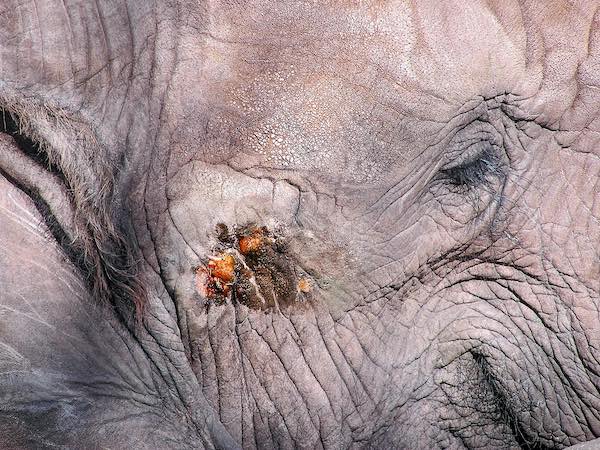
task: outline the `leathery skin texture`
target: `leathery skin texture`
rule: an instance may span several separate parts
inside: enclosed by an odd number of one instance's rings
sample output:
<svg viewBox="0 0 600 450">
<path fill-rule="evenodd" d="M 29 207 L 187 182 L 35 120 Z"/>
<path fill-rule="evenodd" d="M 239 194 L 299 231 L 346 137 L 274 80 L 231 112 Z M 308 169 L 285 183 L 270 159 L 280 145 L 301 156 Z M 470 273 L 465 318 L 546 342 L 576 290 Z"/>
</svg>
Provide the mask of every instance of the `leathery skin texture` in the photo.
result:
<svg viewBox="0 0 600 450">
<path fill-rule="evenodd" d="M 0 386 L 0 448 L 215 448 L 594 449 L 600 436 L 600 17 L 597 0 L 535 2 L 526 0 L 452 1 L 249 1 L 7 0 L 0 7 Z"/>
</svg>

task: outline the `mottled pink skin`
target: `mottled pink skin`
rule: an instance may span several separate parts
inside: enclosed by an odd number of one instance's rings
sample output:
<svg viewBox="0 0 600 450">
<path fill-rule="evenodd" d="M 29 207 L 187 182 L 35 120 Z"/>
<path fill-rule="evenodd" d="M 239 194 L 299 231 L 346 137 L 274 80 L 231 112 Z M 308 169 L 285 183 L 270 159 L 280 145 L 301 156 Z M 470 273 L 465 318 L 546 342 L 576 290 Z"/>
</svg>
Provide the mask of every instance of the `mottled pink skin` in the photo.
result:
<svg viewBox="0 0 600 450">
<path fill-rule="evenodd" d="M 600 246 L 600 118 L 600 17 L 597 2 L 465 1 L 375 2 L 129 2 L 42 1 L 17 4 L 11 0 L 0 16 L 0 103 L 23 120 L 23 134 L 42 143 L 52 167 L 42 167 L 5 135 L 0 142 L 0 425 L 0 446 L 90 448 L 563 448 L 600 437 Z M 217 301 L 207 287 L 214 273 L 200 270 L 224 250 L 237 256 L 232 290 Z M 259 262 L 241 250 L 234 231 L 250 226 L 266 227 L 272 241 Z M 237 289 L 240 276 L 258 290 L 254 300 L 271 295 L 276 305 L 267 309 L 242 301 Z M 145 293 L 143 321 L 132 321 L 130 303 Z M 293 302 L 284 301 L 278 286 L 298 286 Z M 223 238 L 223 223 L 233 234 L 232 242 Z M 310 292 L 303 291 L 297 280 L 307 280 Z M 459 179 L 478 180 L 458 187 Z"/>
</svg>

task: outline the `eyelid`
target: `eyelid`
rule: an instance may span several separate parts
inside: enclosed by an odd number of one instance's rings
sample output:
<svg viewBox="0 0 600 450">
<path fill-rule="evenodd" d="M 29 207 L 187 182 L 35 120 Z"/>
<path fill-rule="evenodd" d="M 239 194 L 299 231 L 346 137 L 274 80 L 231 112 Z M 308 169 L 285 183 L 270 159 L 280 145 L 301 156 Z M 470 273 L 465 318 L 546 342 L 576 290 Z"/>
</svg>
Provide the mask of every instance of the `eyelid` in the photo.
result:
<svg viewBox="0 0 600 450">
<path fill-rule="evenodd" d="M 449 157 L 450 161 L 440 169 L 444 171 L 468 166 L 475 162 L 487 153 L 493 150 L 493 144 L 486 141 L 479 141 L 476 143 L 471 145 L 459 153 Z"/>
</svg>

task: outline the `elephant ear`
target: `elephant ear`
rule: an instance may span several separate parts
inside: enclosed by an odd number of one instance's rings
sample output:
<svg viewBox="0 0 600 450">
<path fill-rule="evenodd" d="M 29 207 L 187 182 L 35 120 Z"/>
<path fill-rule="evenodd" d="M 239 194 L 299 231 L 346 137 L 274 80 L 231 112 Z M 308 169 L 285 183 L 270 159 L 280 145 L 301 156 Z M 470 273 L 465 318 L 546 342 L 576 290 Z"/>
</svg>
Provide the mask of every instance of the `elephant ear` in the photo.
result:
<svg viewBox="0 0 600 450">
<path fill-rule="evenodd" d="M 0 134 L 4 149 L 0 157 L 0 169 L 6 177 L 31 199 L 64 254 L 83 276 L 87 287 L 95 301 L 107 301 L 113 304 L 126 322 L 130 322 L 136 311 L 140 317 L 145 293 L 136 277 L 136 245 L 129 230 L 128 213 L 121 207 L 122 201 L 116 189 L 115 179 L 108 169 L 98 169 L 87 175 L 69 155 L 94 151 L 91 147 L 92 138 L 81 138 L 77 148 L 61 144 L 71 142 L 68 137 L 72 132 L 66 120 L 51 116 L 49 112 L 35 105 L 26 107 L 22 105 L 10 105 L 9 110 L 1 109 Z M 46 140 L 41 131 L 52 127 L 53 143 Z M 87 166 L 96 164 L 91 160 Z"/>
<path fill-rule="evenodd" d="M 54 230 L 63 230 L 64 238 L 58 240 L 67 255 L 80 255 L 74 263 L 82 272 L 96 301 L 107 300 L 113 303 L 128 321 L 135 310 L 140 316 L 144 293 L 136 275 L 136 263 L 139 259 L 124 200 L 129 170 L 125 154 L 128 144 L 147 134 L 149 114 L 140 106 L 131 116 L 123 105 L 134 98 L 139 105 L 148 105 L 148 77 L 135 77 L 136 64 L 149 66 L 154 40 L 151 35 L 156 34 L 153 2 L 144 2 L 132 8 L 125 2 L 116 1 L 102 2 L 74 1 L 67 5 L 57 0 L 22 2 L 8 0 L 3 3 L 0 18 L 0 111 L 4 119 L 0 122 L 1 131 L 21 140 L 20 152 L 54 174 L 55 188 L 63 193 L 61 206 L 45 199 L 46 207 L 42 214 L 45 218 L 51 217 L 55 224 Z M 59 209 L 68 205 L 74 217 L 66 224 Z M 44 194 L 37 185 L 20 184 L 30 194 Z M 144 53 L 137 48 L 137 43 L 143 41 L 149 50 Z M 9 162 L 5 162 L 5 171 L 10 171 Z"/>
<path fill-rule="evenodd" d="M 0 206 L 0 431 L 0 448 L 41 448 L 63 446 L 71 448 L 166 448 L 205 448 L 235 446 L 204 397 L 187 362 L 176 325 L 159 300 L 147 319 L 151 326 L 130 320 L 135 309 L 139 311 L 143 300 L 136 265 L 140 258 L 126 205 L 130 175 L 135 172 L 129 162 L 138 156 L 125 153 L 135 148 L 144 155 L 152 148 L 157 126 L 162 97 L 158 89 L 171 64 L 154 65 L 158 36 L 171 33 L 167 8 L 148 2 L 110 0 L 104 2 L 45 0 L 19 2 L 7 0 L 0 7 Z M 168 58 L 169 48 L 160 57 Z"/>
<path fill-rule="evenodd" d="M 162 359 L 161 350 L 146 332 L 143 345 L 117 317 L 111 307 L 92 301 L 85 282 L 64 253 L 30 197 L 16 187 L 8 174 L 0 171 L 0 431 L 0 448 L 93 448 L 107 446 L 111 448 L 163 448 L 168 443 L 176 448 L 211 448 L 215 446 L 232 447 L 227 433 L 213 417 L 212 410 L 200 396 L 196 398 L 193 410 L 183 403 L 177 389 L 186 389 L 182 373 Z M 0 155 L 16 151 L 12 142 L 4 137 L 0 143 Z M 54 192 L 57 203 L 60 194 Z M 61 218 L 68 222 L 72 217 Z"/>
<path fill-rule="evenodd" d="M 96 433 L 101 438 L 109 433 L 118 435 L 123 444 L 129 442 L 126 427 L 145 429 L 141 421 L 158 422 L 153 406 L 160 401 L 148 395 L 143 403 L 134 399 L 117 401 L 113 398 L 126 398 L 125 391 L 148 392 L 154 385 L 151 369 L 122 326 L 91 301 L 87 286 L 64 255 L 30 198 L 9 181 L 9 176 L 4 172 L 0 180 L 0 312 L 0 439 L 1 448 L 44 448 L 64 445 L 89 447 L 92 443 L 79 433 L 90 423 L 96 423 Z M 0 154 L 5 155 L 15 150 L 8 139 L 4 138 L 0 148 Z M 126 406 L 134 411 L 133 420 L 120 416 Z M 107 393 L 100 392 L 103 385 Z"/>
</svg>

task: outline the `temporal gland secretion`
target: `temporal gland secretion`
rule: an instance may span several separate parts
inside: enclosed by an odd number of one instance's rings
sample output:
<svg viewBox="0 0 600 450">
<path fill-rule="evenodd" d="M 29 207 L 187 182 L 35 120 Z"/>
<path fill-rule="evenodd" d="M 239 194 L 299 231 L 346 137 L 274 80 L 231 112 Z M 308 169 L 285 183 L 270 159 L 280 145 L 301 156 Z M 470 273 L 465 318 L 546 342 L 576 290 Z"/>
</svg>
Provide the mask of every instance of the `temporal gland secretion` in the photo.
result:
<svg viewBox="0 0 600 450">
<path fill-rule="evenodd" d="M 229 302 L 242 304 L 254 309 L 264 310 L 288 306 L 309 299 L 313 284 L 309 276 L 293 263 L 291 256 L 287 253 L 284 241 L 281 237 L 277 237 L 266 228 L 252 225 L 236 228 L 231 233 L 226 225 L 220 223 L 217 227 L 218 249 L 209 257 L 207 263 L 195 268 L 196 286 L 198 293 L 211 304 L 221 305 Z"/>
</svg>

